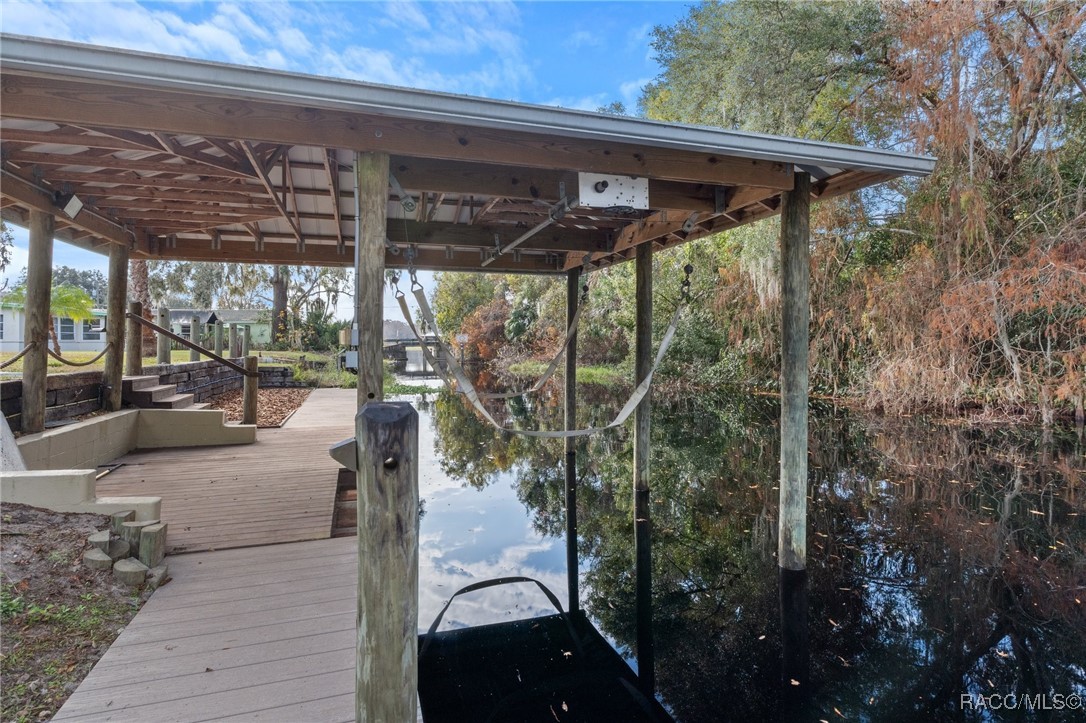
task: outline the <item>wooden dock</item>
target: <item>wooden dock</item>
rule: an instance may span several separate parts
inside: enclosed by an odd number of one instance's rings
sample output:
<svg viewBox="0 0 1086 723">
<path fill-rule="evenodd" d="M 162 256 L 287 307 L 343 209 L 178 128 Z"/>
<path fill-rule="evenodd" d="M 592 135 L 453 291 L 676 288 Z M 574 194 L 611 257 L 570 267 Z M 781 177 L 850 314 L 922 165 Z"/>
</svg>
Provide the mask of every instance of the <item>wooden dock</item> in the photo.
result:
<svg viewBox="0 0 1086 723">
<path fill-rule="evenodd" d="M 158 589 L 53 719 L 59 721 L 349 721 L 354 719 L 355 625 L 357 566 L 357 538 L 340 538 L 291 544 L 217 551 L 168 558 L 172 581 Z"/>
<path fill-rule="evenodd" d="M 167 553 L 199 551 L 329 538 L 331 530 L 339 465 L 327 455 L 329 446 L 353 434 L 354 390 L 315 390 L 282 429 L 259 429 L 255 444 L 214 447 L 180 448 L 131 452 L 117 461 L 123 465 L 97 481 L 98 496 L 155 495 L 162 497 L 161 517 L 169 526 Z"/>
</svg>

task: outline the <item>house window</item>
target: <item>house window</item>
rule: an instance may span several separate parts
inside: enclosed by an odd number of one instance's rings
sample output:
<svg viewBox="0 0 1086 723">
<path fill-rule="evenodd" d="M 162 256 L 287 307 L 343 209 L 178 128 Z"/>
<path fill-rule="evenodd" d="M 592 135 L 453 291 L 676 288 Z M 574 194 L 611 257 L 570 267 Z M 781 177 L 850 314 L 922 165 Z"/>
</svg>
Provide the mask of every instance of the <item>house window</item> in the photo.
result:
<svg viewBox="0 0 1086 723">
<path fill-rule="evenodd" d="M 70 318 L 62 318 L 58 320 L 59 333 L 59 341 L 75 341 L 75 322 Z"/>
<path fill-rule="evenodd" d="M 89 341 L 93 340 L 96 341 L 101 339 L 101 333 L 98 320 L 83 320 L 82 335 L 83 340 Z"/>
<path fill-rule="evenodd" d="M 4 315 L 0 313 L 0 339 L 4 339 Z"/>
<path fill-rule="evenodd" d="M 180 326 L 180 336 L 184 337 L 185 339 L 189 339 L 191 334 L 191 323 L 181 323 Z"/>
</svg>

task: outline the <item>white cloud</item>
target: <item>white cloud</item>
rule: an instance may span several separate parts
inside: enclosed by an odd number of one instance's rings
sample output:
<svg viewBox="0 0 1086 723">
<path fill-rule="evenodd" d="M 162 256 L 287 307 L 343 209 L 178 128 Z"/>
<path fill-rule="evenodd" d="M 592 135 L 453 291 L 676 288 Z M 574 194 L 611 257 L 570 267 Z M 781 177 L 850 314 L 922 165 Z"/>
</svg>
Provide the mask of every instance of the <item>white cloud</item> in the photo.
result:
<svg viewBox="0 0 1086 723">
<path fill-rule="evenodd" d="M 563 47 L 569 50 L 576 50 L 584 48 L 588 48 L 603 47 L 603 41 L 599 34 L 584 30 L 579 30 L 570 34 L 563 43 Z"/>
<path fill-rule="evenodd" d="M 619 88 L 620 96 L 622 101 L 626 106 L 629 112 L 636 110 L 638 101 L 640 98 L 642 90 L 653 78 L 646 77 L 622 83 Z"/>
<path fill-rule="evenodd" d="M 595 111 L 611 102 L 611 99 L 608 94 L 603 92 L 579 97 L 558 96 L 542 102 L 543 105 L 553 106 L 570 109 Z"/>
</svg>

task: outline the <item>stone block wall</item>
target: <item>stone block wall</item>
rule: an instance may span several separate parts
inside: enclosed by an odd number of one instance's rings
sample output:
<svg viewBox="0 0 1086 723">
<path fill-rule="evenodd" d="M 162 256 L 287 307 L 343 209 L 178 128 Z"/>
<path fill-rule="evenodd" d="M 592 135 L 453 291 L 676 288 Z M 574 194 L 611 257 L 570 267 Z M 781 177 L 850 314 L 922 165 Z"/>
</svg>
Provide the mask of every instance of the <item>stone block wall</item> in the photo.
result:
<svg viewBox="0 0 1086 723">
<path fill-rule="evenodd" d="M 215 361 L 200 361 L 175 364 L 144 366 L 143 375 L 159 375 L 160 384 L 177 384 L 177 393 L 193 394 L 195 402 L 204 402 L 213 397 L 232 390 L 241 389 L 243 385 L 243 375 Z M 305 386 L 294 381 L 292 367 L 261 367 L 259 386 L 265 388 Z M 244 359 L 239 358 L 230 360 L 240 365 L 244 363 Z"/>
<path fill-rule="evenodd" d="M 148 376 L 158 374 L 161 384 L 177 384 L 177 393 L 192 393 L 196 402 L 202 402 L 228 391 L 242 388 L 243 377 L 237 372 L 214 361 L 200 361 L 176 364 L 144 366 L 143 374 Z M 75 372 L 47 376 L 46 423 L 63 421 L 101 409 L 102 371 Z M 0 385 L 0 409 L 13 431 L 21 431 L 22 380 L 17 378 L 4 380 Z M 260 388 L 302 387 L 306 384 L 294 380 L 292 366 L 260 367 Z M 243 364 L 244 359 L 235 359 L 236 363 Z"/>
<path fill-rule="evenodd" d="M 47 377 L 47 387 L 45 420 L 47 424 L 72 418 L 101 409 L 102 371 L 90 371 L 63 374 L 52 374 Z M 0 385 L 0 409 L 14 432 L 21 429 L 22 391 L 22 379 L 5 379 Z"/>
</svg>

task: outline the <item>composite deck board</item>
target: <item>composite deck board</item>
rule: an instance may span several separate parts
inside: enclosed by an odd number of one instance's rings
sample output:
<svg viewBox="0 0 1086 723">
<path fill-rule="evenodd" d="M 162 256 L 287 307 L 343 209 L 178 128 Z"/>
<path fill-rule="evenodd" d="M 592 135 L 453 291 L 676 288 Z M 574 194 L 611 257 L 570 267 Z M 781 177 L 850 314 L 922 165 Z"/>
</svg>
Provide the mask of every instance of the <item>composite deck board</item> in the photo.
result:
<svg viewBox="0 0 1086 723">
<path fill-rule="evenodd" d="M 158 589 L 55 717 L 56 721 L 201 721 L 205 720 L 342 721 L 353 720 L 357 538 L 337 538 L 316 541 L 170 556 L 172 582 Z"/>
<path fill-rule="evenodd" d="M 329 446 L 352 433 L 341 421 L 334 425 L 259 430 L 255 444 L 227 446 L 136 451 L 118 460 L 122 465 L 100 479 L 97 485 L 98 496 L 154 495 L 163 497 L 161 518 L 169 524 L 167 551 L 172 553 L 266 545 L 326 538 L 330 536 L 339 465 L 327 455 Z"/>
</svg>

